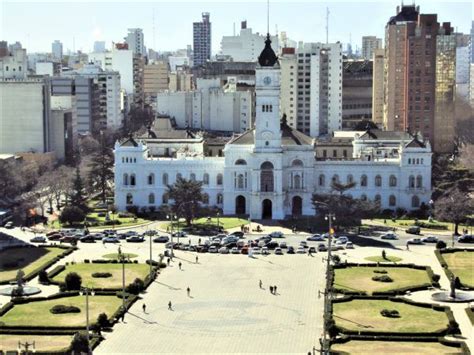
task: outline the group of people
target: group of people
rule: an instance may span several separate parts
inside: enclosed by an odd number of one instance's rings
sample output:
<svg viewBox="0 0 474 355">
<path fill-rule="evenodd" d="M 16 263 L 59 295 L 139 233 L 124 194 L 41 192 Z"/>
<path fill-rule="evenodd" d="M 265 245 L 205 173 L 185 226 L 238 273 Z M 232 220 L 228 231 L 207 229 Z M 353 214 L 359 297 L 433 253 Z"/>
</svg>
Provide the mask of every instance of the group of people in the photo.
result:
<svg viewBox="0 0 474 355">
<path fill-rule="evenodd" d="M 277 287 L 276 285 L 274 286 L 269 286 L 269 291 L 270 289 L 271 294 L 276 295 L 277 295 Z M 263 283 L 261 279 L 259 282 L 259 285 L 260 289 L 263 289 Z"/>
</svg>

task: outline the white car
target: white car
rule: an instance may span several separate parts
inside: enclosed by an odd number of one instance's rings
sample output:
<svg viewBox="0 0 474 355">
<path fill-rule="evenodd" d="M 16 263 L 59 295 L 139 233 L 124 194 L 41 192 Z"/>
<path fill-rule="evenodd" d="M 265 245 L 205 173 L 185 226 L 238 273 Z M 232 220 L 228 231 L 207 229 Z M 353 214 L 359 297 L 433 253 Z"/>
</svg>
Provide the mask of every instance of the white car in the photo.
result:
<svg viewBox="0 0 474 355">
<path fill-rule="evenodd" d="M 354 249 L 354 246 L 352 242 L 347 242 L 345 246 L 346 249 Z"/>
<path fill-rule="evenodd" d="M 346 242 L 343 238 L 342 240 L 336 240 L 335 245 L 337 246 L 344 245 L 348 242 L 347 241 Z"/>
<path fill-rule="evenodd" d="M 240 254 L 240 252 L 238 248 L 237 247 L 233 247 L 230 252 L 233 254 Z"/>
<path fill-rule="evenodd" d="M 252 250 L 252 254 L 261 254 L 260 248 L 256 247 L 253 247 Z"/>
<path fill-rule="evenodd" d="M 349 241 L 348 237 L 344 236 L 341 236 L 337 238 L 337 242 L 340 242 L 337 244 L 344 244 L 348 242 Z"/>
<path fill-rule="evenodd" d="M 304 247 L 301 246 L 297 248 L 296 253 L 299 254 L 305 254 L 306 252 Z"/>
<path fill-rule="evenodd" d="M 219 249 L 219 253 L 222 254 L 229 254 L 229 249 L 225 247 L 223 247 Z"/>
<path fill-rule="evenodd" d="M 218 251 L 217 247 L 215 246 L 211 246 L 208 251 L 210 253 L 217 253 Z"/>
<path fill-rule="evenodd" d="M 396 240 L 400 238 L 394 233 L 386 233 L 381 236 L 381 239 L 394 240 Z"/>
<path fill-rule="evenodd" d="M 300 243 L 300 247 L 305 248 L 307 247 L 307 242 L 305 241 L 301 241 Z"/>
<path fill-rule="evenodd" d="M 407 241 L 407 244 L 421 245 L 424 244 L 422 240 L 419 238 L 412 238 Z"/>
<path fill-rule="evenodd" d="M 279 247 L 275 249 L 275 255 L 283 255 L 283 252 L 281 248 Z"/>
<path fill-rule="evenodd" d="M 284 234 L 280 231 L 274 231 L 270 233 L 269 236 L 273 238 L 284 238 Z"/>
<path fill-rule="evenodd" d="M 261 254 L 264 255 L 269 255 L 269 251 L 268 247 L 263 247 L 261 250 Z"/>
<path fill-rule="evenodd" d="M 324 241 L 324 237 L 323 237 L 319 234 L 315 234 L 311 236 L 306 239 L 308 241 Z"/>
<path fill-rule="evenodd" d="M 281 242 L 279 245 L 279 247 L 283 249 L 288 247 L 286 242 Z"/>
</svg>

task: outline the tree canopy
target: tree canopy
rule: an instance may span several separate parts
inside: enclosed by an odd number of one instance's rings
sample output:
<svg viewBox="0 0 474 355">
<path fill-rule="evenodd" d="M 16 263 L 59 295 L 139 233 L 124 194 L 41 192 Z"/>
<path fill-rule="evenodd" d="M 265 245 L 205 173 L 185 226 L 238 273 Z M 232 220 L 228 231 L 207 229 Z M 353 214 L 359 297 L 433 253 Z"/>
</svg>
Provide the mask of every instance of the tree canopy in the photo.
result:
<svg viewBox="0 0 474 355">
<path fill-rule="evenodd" d="M 187 225 L 190 225 L 197 213 L 201 202 L 203 201 L 202 186 L 202 182 L 198 181 L 188 180 L 184 178 L 178 178 L 176 182 L 172 185 L 168 185 L 168 192 L 169 198 L 174 200 L 174 203 L 171 208 L 178 217 L 185 217 Z"/>
<path fill-rule="evenodd" d="M 439 220 L 454 223 L 455 227 L 455 234 L 458 235 L 458 225 L 466 220 L 467 216 L 473 213 L 474 205 L 473 200 L 468 194 L 456 187 L 449 190 L 436 200 L 434 205 L 435 211 L 435 217 Z"/>
</svg>

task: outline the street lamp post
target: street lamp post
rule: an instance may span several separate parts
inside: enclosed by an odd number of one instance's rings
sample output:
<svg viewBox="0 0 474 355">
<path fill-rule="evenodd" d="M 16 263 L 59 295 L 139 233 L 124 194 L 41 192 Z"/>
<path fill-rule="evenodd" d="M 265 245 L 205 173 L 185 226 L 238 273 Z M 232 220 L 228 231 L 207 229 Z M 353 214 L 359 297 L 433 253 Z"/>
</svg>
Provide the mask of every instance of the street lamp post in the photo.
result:
<svg viewBox="0 0 474 355">
<path fill-rule="evenodd" d="M 18 342 L 18 347 L 17 349 L 19 354 L 23 353 L 22 352 L 22 348 L 26 349 L 24 350 L 24 354 L 28 355 L 30 350 L 30 347 L 32 347 L 32 352 L 35 353 L 36 351 L 35 345 L 35 341 L 34 341 L 31 343 L 27 342 L 23 343 L 19 341 Z"/>
<path fill-rule="evenodd" d="M 89 318 L 89 294 L 94 297 L 95 293 L 94 289 L 90 289 L 87 287 L 81 289 L 80 294 L 81 296 L 85 294 L 86 298 L 86 330 L 88 345 L 89 353 L 91 353 L 90 344 L 90 329 L 89 323 L 90 325 Z"/>
<path fill-rule="evenodd" d="M 219 233 L 220 231 L 220 225 L 219 220 L 220 214 L 221 213 L 217 212 L 217 226 Z"/>
<path fill-rule="evenodd" d="M 122 265 L 122 306 L 124 313 L 126 309 L 125 306 L 125 257 L 122 252 L 120 247 L 119 245 L 118 253 L 118 257 L 119 261 Z"/>
</svg>

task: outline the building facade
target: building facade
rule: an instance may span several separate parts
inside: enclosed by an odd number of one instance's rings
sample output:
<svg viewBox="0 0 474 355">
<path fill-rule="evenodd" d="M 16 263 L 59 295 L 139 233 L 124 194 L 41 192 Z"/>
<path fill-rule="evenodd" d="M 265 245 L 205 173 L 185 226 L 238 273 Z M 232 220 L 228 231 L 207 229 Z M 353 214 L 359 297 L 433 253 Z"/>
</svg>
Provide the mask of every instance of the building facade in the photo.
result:
<svg viewBox="0 0 474 355">
<path fill-rule="evenodd" d="M 383 47 L 382 43 L 382 39 L 375 36 L 363 36 L 362 39 L 362 57 L 367 60 L 371 60 L 372 59 L 375 52 L 375 50 L 384 48 Z"/>
<path fill-rule="evenodd" d="M 144 43 L 144 37 L 143 30 L 139 28 L 131 28 L 133 29 L 128 29 L 128 32 L 127 37 L 124 38 L 126 43 L 128 44 L 128 48 L 134 52 L 132 53 L 142 56 L 146 56 L 146 49 Z"/>
<path fill-rule="evenodd" d="M 59 40 L 55 40 L 52 44 L 52 56 L 55 61 L 57 61 L 61 62 L 63 57 L 63 45 Z"/>
<path fill-rule="evenodd" d="M 431 151 L 429 143 L 424 143 L 404 132 L 368 131 L 356 136 L 353 143 L 352 157 L 346 160 L 315 160 L 315 141 L 310 137 L 290 127 L 280 110 L 280 92 L 281 69 L 268 37 L 264 49 L 260 55 L 256 73 L 256 118 L 255 127 L 235 137 L 224 145 L 224 157 L 206 156 L 195 149 L 191 152 L 184 145 L 171 157 L 153 155 L 153 140 L 129 138 L 115 144 L 115 203 L 119 210 L 125 210 L 128 206 L 155 207 L 170 204 L 167 186 L 180 178 L 203 181 L 204 205 L 220 207 L 225 215 L 247 216 L 253 219 L 282 219 L 289 216 L 314 215 L 310 197 L 315 193 L 331 193 L 331 181 L 354 181 L 359 184 L 349 193 L 354 197 L 378 201 L 382 209 L 405 208 L 412 211 L 429 202 L 431 194 Z"/>
<path fill-rule="evenodd" d="M 22 80 L 27 78 L 28 71 L 27 68 L 27 58 L 26 49 L 17 49 L 13 51 L 6 50 L 2 53 L 6 54 L 4 56 L 0 56 L 0 79 L 17 79 Z"/>
<path fill-rule="evenodd" d="M 202 22 L 193 22 L 193 66 L 199 66 L 203 64 L 211 58 L 211 28 L 210 15 L 207 11 L 202 14 Z"/>
</svg>

